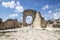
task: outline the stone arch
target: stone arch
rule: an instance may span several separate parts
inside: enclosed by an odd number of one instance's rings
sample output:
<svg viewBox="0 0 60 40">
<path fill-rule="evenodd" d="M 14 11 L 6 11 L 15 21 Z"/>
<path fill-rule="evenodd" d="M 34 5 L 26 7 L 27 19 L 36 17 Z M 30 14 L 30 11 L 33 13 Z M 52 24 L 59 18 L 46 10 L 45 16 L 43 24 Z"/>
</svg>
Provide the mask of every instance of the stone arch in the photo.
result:
<svg viewBox="0 0 60 40">
<path fill-rule="evenodd" d="M 27 26 L 26 21 L 26 17 L 28 16 L 32 16 L 32 23 L 30 24 L 33 24 L 33 22 L 36 16 L 36 11 L 34 10 L 27 9 L 29 10 L 24 10 L 23 15 L 23 26 Z"/>
</svg>

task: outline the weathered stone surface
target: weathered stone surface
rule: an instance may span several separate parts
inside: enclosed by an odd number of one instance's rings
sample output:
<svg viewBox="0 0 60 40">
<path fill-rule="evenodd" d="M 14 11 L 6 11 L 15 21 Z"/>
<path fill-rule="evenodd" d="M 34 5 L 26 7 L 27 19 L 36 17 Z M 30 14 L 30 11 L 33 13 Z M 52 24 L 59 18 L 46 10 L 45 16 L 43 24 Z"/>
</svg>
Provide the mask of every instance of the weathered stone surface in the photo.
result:
<svg viewBox="0 0 60 40">
<path fill-rule="evenodd" d="M 19 27 L 19 23 L 17 19 L 14 19 L 13 21 L 14 27 Z"/>
<path fill-rule="evenodd" d="M 57 23 L 57 21 L 54 21 L 54 25 L 58 24 Z"/>
<path fill-rule="evenodd" d="M 3 25 L 2 26 L 3 21 L 2 23 L 2 18 L 0 18 L 0 29 L 1 29 Z"/>
<path fill-rule="evenodd" d="M 4 27 L 5 23 L 3 21 L 0 25 L 0 29 L 6 29 Z"/>
<path fill-rule="evenodd" d="M 32 10 L 28 9 L 30 10 L 24 10 L 23 15 L 23 26 L 27 26 L 29 24 L 26 24 L 26 17 L 28 16 L 32 16 L 32 21 L 31 26 L 33 27 L 37 27 L 37 28 L 42 26 L 42 17 L 40 13 L 41 12 L 34 11 L 36 10 Z"/>
<path fill-rule="evenodd" d="M 17 19 L 12 20 L 14 19 L 7 19 L 6 21 L 1 23 L 0 29 L 6 29 L 15 28 L 19 27 L 19 23 Z"/>
<path fill-rule="evenodd" d="M 46 28 L 47 24 L 47 21 L 43 20 L 42 21 L 42 28 Z"/>
<path fill-rule="evenodd" d="M 27 9 L 29 10 L 24 10 L 23 15 L 23 26 L 27 26 L 26 19 L 27 16 L 32 16 L 33 20 L 32 18 L 32 23 L 31 23 L 32 25 L 36 15 L 36 11 L 34 10 Z"/>
<path fill-rule="evenodd" d="M 0 22 L 2 22 L 2 18 L 0 18 Z"/>
<path fill-rule="evenodd" d="M 2 18 L 0 18 L 0 26 L 2 22 Z"/>
<path fill-rule="evenodd" d="M 47 28 L 53 28 L 53 24 L 47 24 Z"/>
<path fill-rule="evenodd" d="M 8 19 L 4 22 L 3 23 L 0 19 L 0 29 L 7 29 L 14 28 L 21 27 L 22 23 L 19 23 L 17 19 Z"/>
<path fill-rule="evenodd" d="M 5 23 L 4 28 L 13 28 L 14 26 L 13 20 L 12 19 L 8 19 Z"/>
<path fill-rule="evenodd" d="M 36 17 L 34 21 L 33 22 L 33 26 L 37 28 L 40 28 L 41 26 L 42 21 L 41 18 L 42 18 L 40 14 L 38 13 L 40 12 L 36 12 Z"/>
</svg>

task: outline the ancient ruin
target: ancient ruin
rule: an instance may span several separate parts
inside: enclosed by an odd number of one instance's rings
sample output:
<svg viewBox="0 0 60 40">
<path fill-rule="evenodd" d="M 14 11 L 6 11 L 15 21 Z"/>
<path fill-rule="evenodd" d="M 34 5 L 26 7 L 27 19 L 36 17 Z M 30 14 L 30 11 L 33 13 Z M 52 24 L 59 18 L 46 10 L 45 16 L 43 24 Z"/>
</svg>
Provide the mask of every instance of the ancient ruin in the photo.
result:
<svg viewBox="0 0 60 40">
<path fill-rule="evenodd" d="M 38 12 L 36 12 L 36 16 L 34 22 L 33 21 L 33 26 L 37 28 L 41 28 L 42 24 L 42 17 L 40 13 Z"/>
<path fill-rule="evenodd" d="M 28 24 L 26 22 L 26 17 L 28 16 L 32 16 L 33 20 L 32 18 L 32 23 L 29 25 L 36 27 L 34 26 L 41 27 L 42 25 L 42 17 L 39 11 L 38 13 L 37 11 L 28 9 L 29 10 L 24 10 L 23 15 L 23 26 L 27 26 Z M 37 21 L 37 19 L 38 19 L 38 20 Z"/>
<path fill-rule="evenodd" d="M 28 9 L 30 10 L 24 10 L 23 15 L 23 26 L 27 26 L 26 19 L 27 16 L 32 16 L 33 20 L 32 18 L 32 23 L 31 23 L 32 25 L 35 18 L 36 12 L 37 11 L 32 10 Z"/>
<path fill-rule="evenodd" d="M 22 23 L 18 22 L 18 20 L 16 19 L 7 19 L 4 23 L 0 17 L 0 29 L 7 29 L 20 27 L 29 26 L 27 25 L 37 28 L 48 28 L 46 27 L 51 28 L 60 28 L 60 19 L 54 20 L 49 20 L 47 21 L 43 19 L 45 18 L 41 16 L 41 13 L 34 10 L 28 9 L 29 10 L 24 10 L 23 13 L 23 19 Z M 27 16 L 31 16 L 32 18 L 32 22 L 29 24 L 26 23 L 26 18 Z"/>
</svg>

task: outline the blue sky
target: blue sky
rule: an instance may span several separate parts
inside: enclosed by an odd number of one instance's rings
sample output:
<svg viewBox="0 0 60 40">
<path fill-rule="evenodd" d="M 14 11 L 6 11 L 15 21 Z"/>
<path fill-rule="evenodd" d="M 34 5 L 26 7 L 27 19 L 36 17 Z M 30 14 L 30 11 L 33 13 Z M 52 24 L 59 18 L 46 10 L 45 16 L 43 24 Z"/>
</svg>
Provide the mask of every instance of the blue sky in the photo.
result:
<svg viewBox="0 0 60 40">
<path fill-rule="evenodd" d="M 60 17 L 60 0 L 0 0 L 0 19 L 1 17 L 4 21 L 5 20 L 9 18 L 17 18 L 19 21 L 22 20 L 23 10 L 30 9 L 35 10 L 41 13 L 41 15 L 46 19 L 44 20 L 55 19 L 59 19 Z"/>
</svg>

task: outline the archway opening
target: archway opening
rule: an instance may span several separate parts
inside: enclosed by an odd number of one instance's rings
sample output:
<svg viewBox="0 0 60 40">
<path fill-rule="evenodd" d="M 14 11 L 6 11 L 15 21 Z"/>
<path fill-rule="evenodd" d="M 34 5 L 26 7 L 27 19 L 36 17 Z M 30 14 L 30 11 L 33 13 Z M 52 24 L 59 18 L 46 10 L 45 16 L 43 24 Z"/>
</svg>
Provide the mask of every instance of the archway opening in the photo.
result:
<svg viewBox="0 0 60 40">
<path fill-rule="evenodd" d="M 29 25 L 31 25 L 32 21 L 32 16 L 27 16 L 26 19 L 26 23 Z"/>
</svg>

